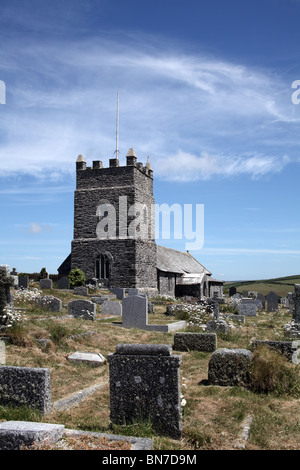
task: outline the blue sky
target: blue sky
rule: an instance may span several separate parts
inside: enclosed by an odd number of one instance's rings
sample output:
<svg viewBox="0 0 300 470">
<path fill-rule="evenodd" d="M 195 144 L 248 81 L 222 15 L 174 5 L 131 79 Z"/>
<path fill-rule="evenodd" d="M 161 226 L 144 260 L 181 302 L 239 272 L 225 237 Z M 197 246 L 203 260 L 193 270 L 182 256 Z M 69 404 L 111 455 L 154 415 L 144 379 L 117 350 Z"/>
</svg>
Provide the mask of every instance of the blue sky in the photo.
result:
<svg viewBox="0 0 300 470">
<path fill-rule="evenodd" d="M 191 253 L 219 279 L 228 280 L 270 278 L 300 273 L 299 171 L 300 167 L 300 105 L 292 101 L 292 83 L 300 78 L 300 0 L 294 0 L 142 0 L 51 0 L 1 0 L 0 31 L 0 79 L 5 85 L 5 104 L 0 104 L 0 213 L 1 221 L 0 244 L 0 262 L 17 268 L 18 272 L 39 272 L 43 266 L 53 273 L 69 253 L 73 232 L 73 201 L 75 185 L 75 160 L 82 153 L 89 165 L 94 160 L 102 160 L 105 166 L 114 155 L 116 127 L 116 97 L 119 90 L 119 164 L 125 164 L 126 151 L 133 147 L 140 161 L 146 163 L 148 155 L 154 171 L 154 193 L 156 204 L 204 204 L 204 247 Z M 187 240 L 157 238 L 157 242 L 184 251 Z"/>
</svg>

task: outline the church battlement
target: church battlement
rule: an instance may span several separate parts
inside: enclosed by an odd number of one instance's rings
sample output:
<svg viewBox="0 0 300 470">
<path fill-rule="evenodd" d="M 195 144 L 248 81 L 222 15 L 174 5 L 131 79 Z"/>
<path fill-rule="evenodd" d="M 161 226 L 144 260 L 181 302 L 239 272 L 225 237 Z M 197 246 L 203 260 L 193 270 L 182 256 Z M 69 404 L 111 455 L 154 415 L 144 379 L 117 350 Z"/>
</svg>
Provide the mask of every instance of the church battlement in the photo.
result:
<svg viewBox="0 0 300 470">
<path fill-rule="evenodd" d="M 135 168 L 137 169 L 145 175 L 153 180 L 153 171 L 151 165 L 148 160 L 145 166 L 143 163 L 137 161 L 137 157 L 132 147 L 128 152 L 126 156 L 126 166 L 120 166 L 119 158 L 113 158 L 109 160 L 109 167 L 104 168 L 102 161 L 98 160 L 92 162 L 92 166 L 90 167 L 87 166 L 84 156 L 80 154 L 77 159 L 76 163 L 76 167 L 77 173 L 83 171 L 88 171 L 90 172 L 95 170 L 99 170 L 104 171 L 108 169 L 114 168 L 114 169 L 130 167 L 130 169 Z"/>
</svg>

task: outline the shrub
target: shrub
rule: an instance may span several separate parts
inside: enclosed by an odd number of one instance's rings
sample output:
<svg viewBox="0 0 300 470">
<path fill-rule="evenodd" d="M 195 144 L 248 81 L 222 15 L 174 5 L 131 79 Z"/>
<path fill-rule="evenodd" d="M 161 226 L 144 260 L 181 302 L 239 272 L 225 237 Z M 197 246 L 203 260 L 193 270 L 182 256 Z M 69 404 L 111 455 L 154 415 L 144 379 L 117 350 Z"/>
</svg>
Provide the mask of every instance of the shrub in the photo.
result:
<svg viewBox="0 0 300 470">
<path fill-rule="evenodd" d="M 253 355 L 251 379 L 251 390 L 257 393 L 272 393 L 278 396 L 283 395 L 300 396 L 300 382 L 299 369 L 293 364 L 288 362 L 286 358 L 285 358 L 277 352 L 265 346 L 260 346 L 254 351 Z"/>
<path fill-rule="evenodd" d="M 68 278 L 70 282 L 70 286 L 73 287 L 82 286 L 85 284 L 86 278 L 84 272 L 78 268 L 73 268 L 75 269 L 71 270 L 68 276 Z"/>
</svg>

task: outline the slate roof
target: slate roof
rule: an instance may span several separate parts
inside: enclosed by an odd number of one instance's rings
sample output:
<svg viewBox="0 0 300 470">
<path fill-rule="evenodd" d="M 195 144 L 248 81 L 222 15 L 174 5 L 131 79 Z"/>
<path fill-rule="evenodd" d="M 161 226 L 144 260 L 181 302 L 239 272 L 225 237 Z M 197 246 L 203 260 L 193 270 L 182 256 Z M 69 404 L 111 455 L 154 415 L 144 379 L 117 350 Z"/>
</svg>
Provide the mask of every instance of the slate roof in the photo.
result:
<svg viewBox="0 0 300 470">
<path fill-rule="evenodd" d="M 182 274 L 203 274 L 211 275 L 211 272 L 209 271 L 194 258 L 190 253 L 178 251 L 173 249 L 157 245 L 157 268 L 162 271 L 175 273 Z"/>
</svg>

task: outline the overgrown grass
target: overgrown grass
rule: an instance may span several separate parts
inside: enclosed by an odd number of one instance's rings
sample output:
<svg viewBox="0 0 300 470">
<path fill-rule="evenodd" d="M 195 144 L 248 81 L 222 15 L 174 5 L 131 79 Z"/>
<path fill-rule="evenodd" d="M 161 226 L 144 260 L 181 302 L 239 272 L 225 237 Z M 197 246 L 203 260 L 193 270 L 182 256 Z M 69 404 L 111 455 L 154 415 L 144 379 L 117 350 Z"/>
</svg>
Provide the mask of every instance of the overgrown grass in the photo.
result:
<svg viewBox="0 0 300 470">
<path fill-rule="evenodd" d="M 65 424 L 66 428 L 154 438 L 154 449 L 163 450 L 212 450 L 232 449 L 241 429 L 243 419 L 251 414 L 253 422 L 247 447 L 251 449 L 294 449 L 300 439 L 299 366 L 288 362 L 269 349 L 260 352 L 256 349 L 254 355 L 252 388 L 211 386 L 207 382 L 208 365 L 211 354 L 196 351 L 184 352 L 172 351 L 181 356 L 181 390 L 187 403 L 183 410 L 183 439 L 177 440 L 156 434 L 149 422 L 136 423 L 122 426 L 110 425 L 109 369 L 108 365 L 93 369 L 87 366 L 71 363 L 67 359 L 68 354 L 74 351 L 85 351 L 98 352 L 105 355 L 115 352 L 117 343 L 149 343 L 173 345 L 174 333 L 151 332 L 135 329 L 126 329 L 112 325 L 111 319 L 103 319 L 100 314 L 94 322 L 70 318 L 52 319 L 53 313 L 36 311 L 33 305 L 25 304 L 27 320 L 16 328 L 9 331 L 10 341 L 6 347 L 6 359 L 8 365 L 39 367 L 49 367 L 51 376 L 51 393 L 53 402 L 102 381 L 105 385 L 79 405 L 63 412 L 54 410 L 48 415 L 41 417 L 31 410 L 0 408 L 0 419 L 5 420 L 17 419 L 31 421 L 40 421 Z M 253 339 L 276 339 L 283 337 L 283 325 L 291 320 L 291 314 L 284 309 L 277 313 L 260 312 L 255 318 L 247 318 L 244 326 L 236 323 L 227 335 L 217 335 L 217 347 L 236 348 L 250 348 Z M 149 323 L 166 323 L 178 319 L 164 315 L 169 300 L 159 299 L 155 306 L 155 313 L 148 316 Z M 203 332 L 202 316 L 197 324 L 188 327 L 186 331 Z M 45 338 L 50 340 L 47 348 L 41 346 L 36 340 Z M 93 332 L 90 336 L 71 338 L 73 334 Z M 66 292 L 64 302 L 79 297 Z M 54 289 L 51 294 L 61 299 L 61 292 Z"/>
</svg>

